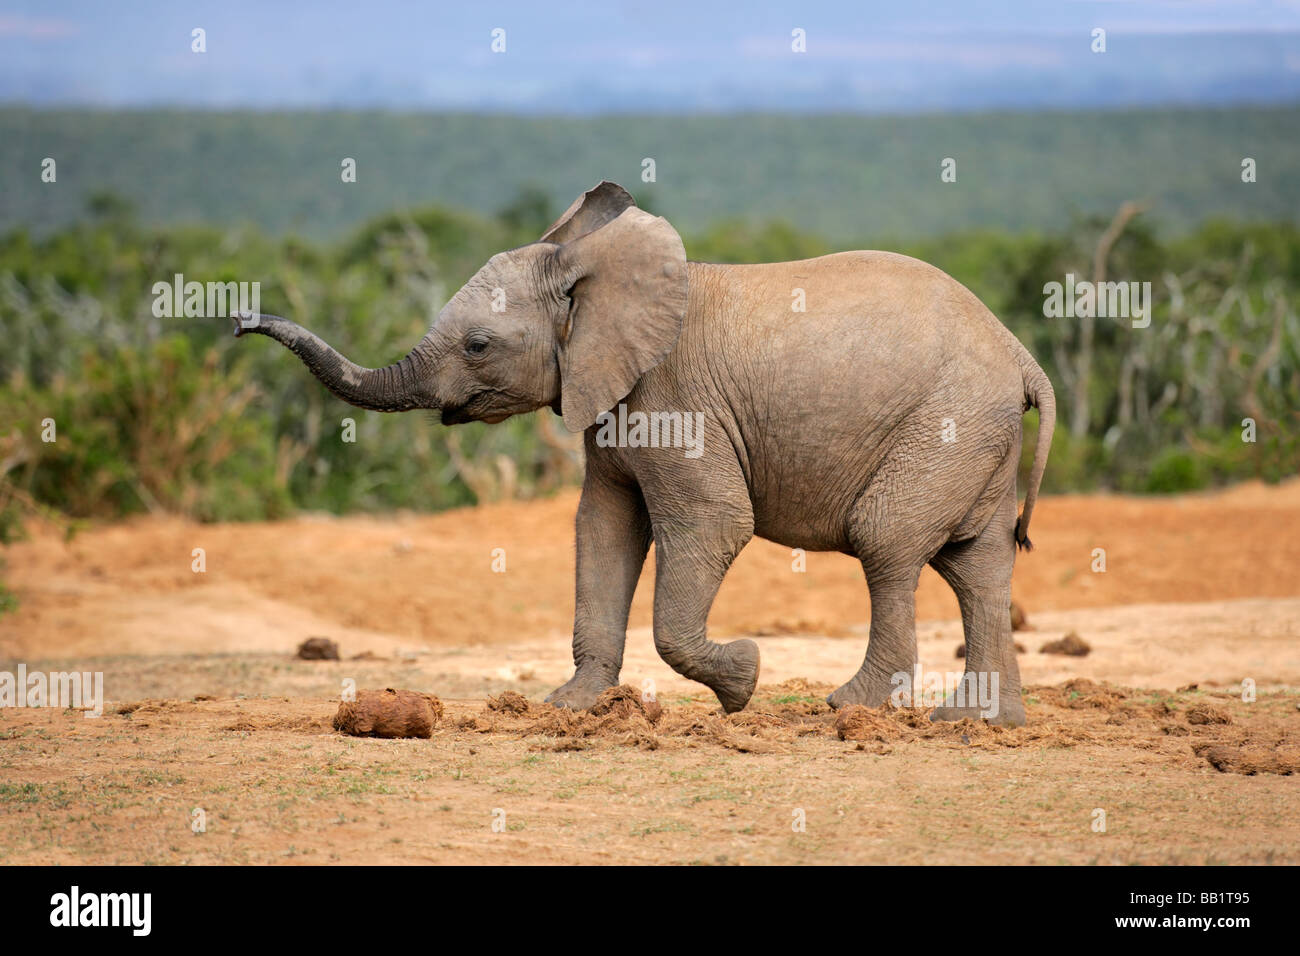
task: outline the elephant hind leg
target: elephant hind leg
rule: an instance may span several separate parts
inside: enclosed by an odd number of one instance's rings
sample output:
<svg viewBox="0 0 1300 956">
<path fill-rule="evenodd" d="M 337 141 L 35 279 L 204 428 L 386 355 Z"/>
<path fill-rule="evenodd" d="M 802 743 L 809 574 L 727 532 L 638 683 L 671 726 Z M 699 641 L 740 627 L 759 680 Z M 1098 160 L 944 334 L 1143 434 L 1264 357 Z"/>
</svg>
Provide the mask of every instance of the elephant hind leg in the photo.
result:
<svg viewBox="0 0 1300 956">
<path fill-rule="evenodd" d="M 950 542 L 929 562 L 955 591 L 960 605 L 967 649 L 961 699 L 951 699 L 932 713 L 933 720 L 954 720 L 985 717 L 993 723 L 1019 727 L 1025 720 L 1020 677 L 1010 623 L 1010 585 L 1016 553 L 1014 530 L 1017 517 L 1014 481 L 1003 492 L 1002 500 L 988 525 L 973 539 Z"/>
<path fill-rule="evenodd" d="M 856 675 L 826 698 L 834 709 L 856 704 L 875 707 L 889 701 L 895 690 L 905 685 L 910 694 L 917 656 L 915 621 L 915 593 L 920 571 L 948 539 L 984 485 L 955 451 L 937 468 L 932 456 L 914 443 L 923 439 L 913 435 L 913 444 L 904 445 L 884 462 L 854 506 L 848 534 L 864 570 L 870 596 L 870 633 L 865 657 Z"/>
<path fill-rule="evenodd" d="M 917 652 L 915 625 L 915 591 L 920 567 L 913 571 L 909 569 L 899 573 L 887 574 L 866 569 L 871 603 L 870 635 L 864 661 L 854 677 L 827 697 L 827 703 L 836 710 L 851 705 L 880 706 L 887 702 L 896 688 L 905 685 L 910 694 Z"/>
</svg>

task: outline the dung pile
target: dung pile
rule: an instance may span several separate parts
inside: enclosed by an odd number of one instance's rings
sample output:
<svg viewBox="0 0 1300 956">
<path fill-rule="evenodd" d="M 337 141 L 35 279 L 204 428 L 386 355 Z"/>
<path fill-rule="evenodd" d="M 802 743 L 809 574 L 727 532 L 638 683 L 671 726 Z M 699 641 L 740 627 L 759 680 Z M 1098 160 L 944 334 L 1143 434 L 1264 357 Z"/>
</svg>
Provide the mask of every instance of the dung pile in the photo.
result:
<svg viewBox="0 0 1300 956">
<path fill-rule="evenodd" d="M 1189 768 L 1211 766 L 1234 773 L 1293 773 L 1300 764 L 1300 751 L 1273 710 L 1238 707 L 1227 693 L 1213 704 L 1183 696 L 1198 691 L 1139 690 L 1076 678 L 1054 685 L 1025 687 L 1028 724 L 1015 728 L 992 726 L 982 720 L 930 721 L 930 709 L 850 706 L 834 712 L 823 700 L 830 686 L 798 680 L 760 687 L 745 711 L 723 715 L 715 703 L 688 699 L 669 705 L 644 697 L 636 687 L 624 685 L 606 690 L 588 711 L 563 710 L 510 691 L 488 698 L 481 709 L 461 717 L 452 731 L 530 738 L 530 750 L 573 751 L 625 746 L 647 750 L 716 747 L 748 754 L 820 753 L 826 744 L 850 745 L 854 751 L 886 756 L 901 746 L 930 745 L 944 748 L 997 750 L 1026 747 L 1070 748 L 1082 745 L 1129 748 L 1158 753 Z"/>
<path fill-rule="evenodd" d="M 489 697 L 482 712 L 463 717 L 458 724 L 459 729 L 478 733 L 503 732 L 526 736 L 545 735 L 564 738 L 570 742 L 554 749 L 583 749 L 570 741 L 594 737 L 624 737 L 627 743 L 654 748 L 654 725 L 663 716 L 663 707 L 654 699 L 644 699 L 640 691 L 627 684 L 605 690 L 589 710 L 579 711 L 536 703 L 514 691 L 507 691 L 498 696 Z"/>
<path fill-rule="evenodd" d="M 1218 725 L 1231 724 L 1232 720 L 1229 714 L 1221 708 L 1213 706 L 1207 703 L 1201 702 L 1190 707 L 1186 713 L 1186 719 L 1189 724 L 1206 725 Z"/>
<path fill-rule="evenodd" d="M 338 644 L 333 640 L 323 637 L 312 637 L 302 642 L 297 648 L 296 655 L 300 660 L 340 660 L 340 654 Z"/>
<path fill-rule="evenodd" d="M 342 701 L 333 722 L 334 729 L 348 735 L 387 738 L 429 738 L 444 712 L 442 702 L 435 696 L 413 691 L 388 688 L 379 691 L 367 690 L 358 692 L 355 701 Z"/>
<path fill-rule="evenodd" d="M 1292 745 L 1273 748 L 1249 743 L 1243 746 L 1207 742 L 1193 746 L 1193 751 L 1220 772 L 1247 775 L 1267 774 L 1290 775 L 1300 773 L 1300 746 Z"/>
<path fill-rule="evenodd" d="M 1048 642 L 1040 647 L 1039 653 L 1072 656 L 1087 656 L 1091 650 L 1090 645 L 1075 632 L 1071 631 L 1059 640 Z"/>
</svg>

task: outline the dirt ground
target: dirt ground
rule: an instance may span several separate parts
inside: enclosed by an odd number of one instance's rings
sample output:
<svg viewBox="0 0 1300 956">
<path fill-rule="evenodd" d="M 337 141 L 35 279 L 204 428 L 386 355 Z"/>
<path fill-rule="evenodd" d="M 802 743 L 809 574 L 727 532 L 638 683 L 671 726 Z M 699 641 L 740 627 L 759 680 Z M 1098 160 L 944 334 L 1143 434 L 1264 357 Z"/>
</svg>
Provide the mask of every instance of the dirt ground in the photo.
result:
<svg viewBox="0 0 1300 956">
<path fill-rule="evenodd" d="M 1018 730 L 929 723 L 924 710 L 830 712 L 821 698 L 855 671 L 865 649 L 868 597 L 857 562 L 839 555 L 808 554 L 803 572 L 788 549 L 755 540 L 728 575 L 710 621 L 715 637 L 759 636 L 764 680 L 747 710 L 724 718 L 706 689 L 677 678 L 656 656 L 649 631 L 653 561 L 634 603 L 623 678 L 634 690 L 604 715 L 563 714 L 539 703 L 569 672 L 575 495 L 447 513 L 210 526 L 157 518 L 87 529 L 67 544 L 50 528 L 7 550 L 4 577 L 21 604 L 0 618 L 0 671 L 103 671 L 107 707 L 99 719 L 56 708 L 0 708 L 0 862 L 23 863 L 1300 863 L 1300 481 L 1173 498 L 1051 496 L 1034 513 L 1035 551 L 1019 558 L 1013 590 L 1033 629 L 1018 632 L 1029 722 Z M 446 710 L 430 740 L 346 738 L 330 728 L 345 679 L 362 688 L 402 687 L 438 695 Z M 959 671 L 960 626 L 952 593 L 928 570 L 917 595 L 920 662 L 925 671 Z M 312 635 L 338 641 L 343 661 L 297 661 L 292 650 Z M 1092 648 L 1086 657 L 1041 654 L 1038 648 L 1073 631 Z M 639 703 L 651 688 L 663 713 Z M 1243 681 L 1255 682 L 1256 700 L 1243 701 Z"/>
</svg>

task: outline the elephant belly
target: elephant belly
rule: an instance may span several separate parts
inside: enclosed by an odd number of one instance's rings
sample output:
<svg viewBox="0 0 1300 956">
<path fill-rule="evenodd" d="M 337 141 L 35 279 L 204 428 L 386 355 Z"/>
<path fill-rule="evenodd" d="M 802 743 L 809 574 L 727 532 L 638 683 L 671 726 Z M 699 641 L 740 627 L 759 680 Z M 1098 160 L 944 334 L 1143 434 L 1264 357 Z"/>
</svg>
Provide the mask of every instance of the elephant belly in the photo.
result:
<svg viewBox="0 0 1300 956">
<path fill-rule="evenodd" d="M 854 504 L 870 480 L 875 462 L 870 460 L 839 462 L 837 467 L 829 467 L 824 455 L 818 460 L 785 459 L 778 468 L 764 467 L 762 462 L 750 463 L 755 478 L 750 485 L 756 535 L 784 546 L 812 551 L 834 551 L 854 553 L 849 531 L 849 520 Z"/>
<path fill-rule="evenodd" d="M 981 394 L 945 383 L 910 404 L 894 406 L 884 418 L 863 417 L 857 424 L 846 417 L 822 418 L 823 427 L 788 427 L 776 433 L 800 438 L 746 442 L 743 467 L 749 487 L 756 535 L 791 548 L 860 554 L 864 523 L 915 529 L 918 536 L 972 536 L 986 524 L 1008 485 L 1013 488 L 1020 441 L 1019 399 L 997 388 Z M 953 442 L 944 441 L 945 421 L 954 428 Z"/>
</svg>

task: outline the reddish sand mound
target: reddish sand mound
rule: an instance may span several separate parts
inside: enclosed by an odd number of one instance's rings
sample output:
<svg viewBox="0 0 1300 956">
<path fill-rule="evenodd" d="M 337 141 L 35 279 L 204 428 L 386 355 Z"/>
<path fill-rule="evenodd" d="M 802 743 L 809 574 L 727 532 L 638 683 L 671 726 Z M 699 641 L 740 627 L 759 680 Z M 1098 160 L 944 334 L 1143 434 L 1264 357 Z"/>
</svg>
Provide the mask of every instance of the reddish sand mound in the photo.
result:
<svg viewBox="0 0 1300 956">
<path fill-rule="evenodd" d="M 175 519 L 147 518 L 85 530 L 67 544 L 55 530 L 32 527 L 32 538 L 7 548 L 6 582 L 20 601 L 17 611 L 0 617 L 0 648 L 14 656 L 235 651 L 288 652 L 306 637 L 348 629 L 346 649 L 392 654 L 394 639 L 438 646 L 517 641 L 521 637 L 571 633 L 573 610 L 573 525 L 578 493 L 567 491 L 549 500 L 495 505 L 426 516 L 323 518 L 315 516 L 261 524 L 200 525 Z M 1063 496 L 1043 498 L 1034 514 L 1035 551 L 1018 558 L 1013 585 L 1017 603 L 1031 616 L 1055 609 L 1295 595 L 1295 568 L 1300 565 L 1300 479 L 1279 486 L 1247 485 L 1219 493 L 1166 498 Z M 794 571 L 790 549 L 756 539 L 741 553 L 723 584 L 709 620 L 715 635 L 861 631 L 868 619 L 868 599 L 859 562 L 840 554 L 807 554 L 805 572 Z M 959 618 L 952 591 L 928 568 L 921 575 L 916 607 L 921 620 Z M 631 628 L 651 624 L 653 555 L 631 608 Z M 492 554 L 500 547 L 508 557 L 507 573 L 493 573 Z M 192 549 L 206 549 L 207 572 L 192 571 Z M 1106 572 L 1094 571 L 1094 549 L 1105 550 Z M 196 622 L 194 626 L 176 628 L 177 619 Z"/>
</svg>

